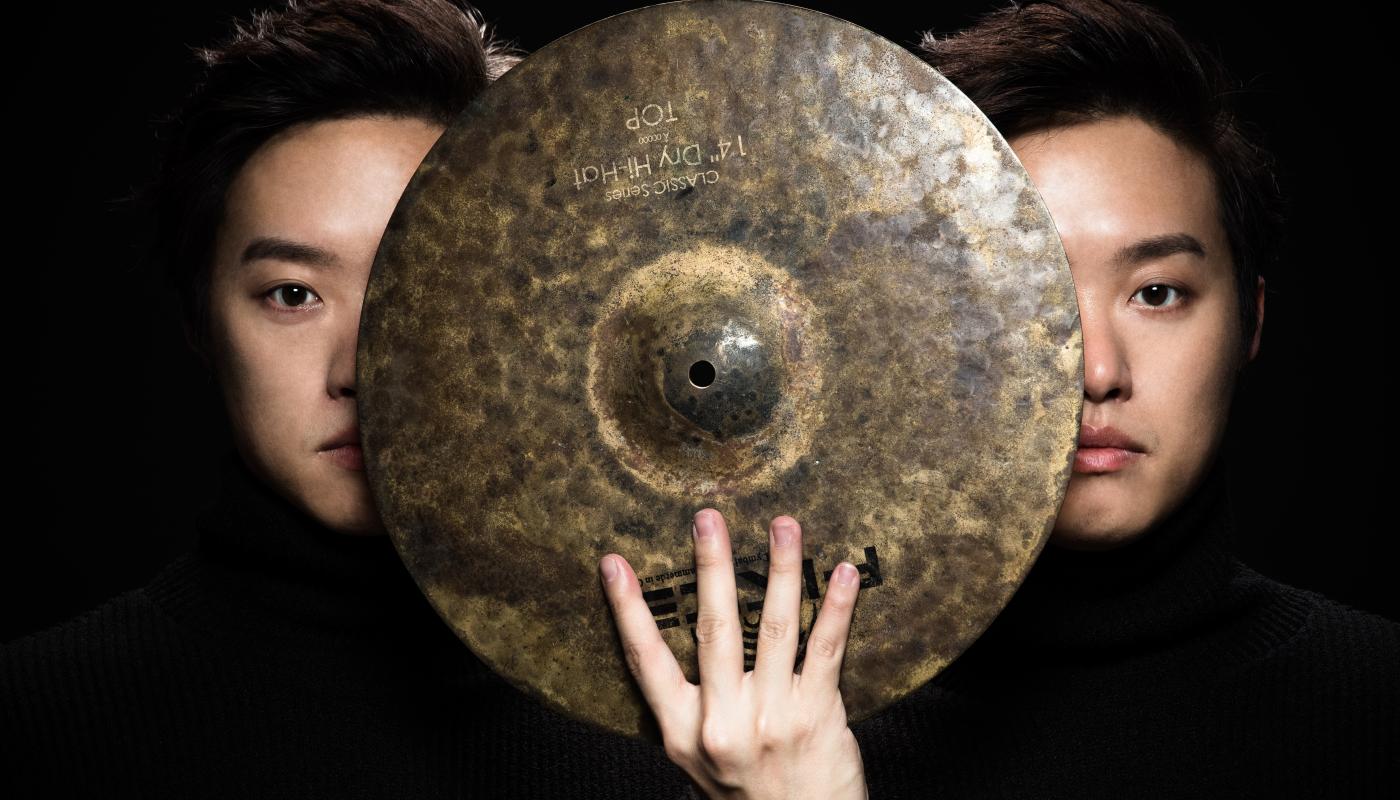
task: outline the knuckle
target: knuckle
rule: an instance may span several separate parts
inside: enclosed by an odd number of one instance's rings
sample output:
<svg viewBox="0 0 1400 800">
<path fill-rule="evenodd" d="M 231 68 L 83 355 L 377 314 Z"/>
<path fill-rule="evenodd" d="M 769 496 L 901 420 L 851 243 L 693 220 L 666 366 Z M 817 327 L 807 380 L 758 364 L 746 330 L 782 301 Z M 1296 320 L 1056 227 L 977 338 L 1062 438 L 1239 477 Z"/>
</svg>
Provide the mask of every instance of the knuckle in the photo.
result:
<svg viewBox="0 0 1400 800">
<path fill-rule="evenodd" d="M 723 725 L 715 721 L 708 720 L 701 726 L 700 739 L 700 749 L 709 761 L 722 768 L 733 766 L 742 751 L 732 733 Z"/>
<path fill-rule="evenodd" d="M 761 638 L 770 641 L 778 642 L 784 640 L 791 629 L 791 625 L 787 620 L 780 618 L 769 618 L 765 616 L 761 619 L 759 633 Z"/>
<path fill-rule="evenodd" d="M 693 748 L 686 745 L 680 737 L 664 736 L 663 741 L 663 749 L 668 759 L 677 765 L 686 766 L 693 763 L 695 754 Z"/>
<path fill-rule="evenodd" d="M 788 554 L 775 553 L 770 556 L 769 565 L 769 574 L 770 582 L 773 575 L 796 575 L 801 569 L 801 552 Z"/>
<path fill-rule="evenodd" d="M 840 651 L 840 642 L 830 636 L 815 634 L 808 638 L 807 649 L 808 654 L 824 659 L 832 658 Z"/>
<path fill-rule="evenodd" d="M 853 608 L 855 599 L 854 592 L 840 591 L 829 591 L 823 598 L 822 603 L 823 607 L 830 606 L 833 611 L 844 613 L 849 611 Z"/>
<path fill-rule="evenodd" d="M 783 720 L 768 713 L 762 713 L 756 720 L 755 734 L 757 749 L 761 752 L 772 752 L 782 749 L 788 744 L 790 737 L 789 730 Z"/>
<path fill-rule="evenodd" d="M 640 679 L 642 676 L 642 665 L 645 659 L 646 653 L 646 648 L 635 642 L 628 642 L 624 644 L 624 654 L 627 665 L 634 678 Z"/>
<path fill-rule="evenodd" d="M 697 569 L 709 569 L 729 564 L 729 558 L 721 551 L 722 549 L 714 544 L 697 547 L 694 556 Z"/>
<path fill-rule="evenodd" d="M 811 739 L 816 732 L 819 722 L 818 717 L 810 713 L 803 713 L 796 716 L 792 723 L 793 727 L 791 735 L 798 741 L 805 741 Z"/>
<path fill-rule="evenodd" d="M 717 641 L 729 632 L 729 623 L 726 617 L 712 611 L 702 611 L 698 614 L 695 629 L 695 635 L 699 644 L 709 644 Z"/>
</svg>

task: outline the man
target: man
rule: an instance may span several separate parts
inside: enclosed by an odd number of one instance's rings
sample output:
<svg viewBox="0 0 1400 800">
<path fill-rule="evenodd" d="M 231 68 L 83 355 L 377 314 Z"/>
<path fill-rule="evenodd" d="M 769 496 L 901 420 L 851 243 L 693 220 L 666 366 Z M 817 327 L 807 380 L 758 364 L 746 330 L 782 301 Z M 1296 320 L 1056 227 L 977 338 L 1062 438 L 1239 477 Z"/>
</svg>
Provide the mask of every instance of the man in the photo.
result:
<svg viewBox="0 0 1400 800">
<path fill-rule="evenodd" d="M 241 22 L 227 39 L 199 52 L 204 68 L 199 82 L 169 126 L 162 177 L 155 187 L 158 224 L 156 263 L 166 269 L 183 303 L 186 336 L 217 380 L 233 439 L 218 502 L 199 517 L 199 548 L 168 565 L 153 581 L 62 624 L 0 648 L 0 793 L 7 797 L 591 797 L 680 796 L 688 784 L 657 746 L 610 735 L 553 713 L 490 673 L 438 618 L 398 559 L 372 505 L 358 451 L 354 378 L 360 307 L 378 243 L 405 185 L 448 122 L 518 59 L 493 42 L 470 9 L 446 0 L 293 0 Z"/>
<path fill-rule="evenodd" d="M 1080 456 L 1050 545 L 1011 605 L 981 640 L 919 698 L 857 732 L 885 744 L 898 719 L 920 731 L 929 785 L 949 796 L 1381 796 L 1395 787 L 1400 759 L 1400 626 L 1267 579 L 1235 560 L 1227 550 L 1231 518 L 1218 448 L 1239 370 L 1258 352 L 1264 315 L 1263 274 L 1276 259 L 1281 223 L 1270 161 L 1232 108 L 1231 84 L 1210 55 L 1186 40 L 1160 11 L 1128 2 L 1063 1 L 1006 7 L 957 37 L 924 39 L 920 52 L 984 110 L 1018 153 L 1057 223 L 1075 278 L 1085 342 L 1085 394 Z"/>
</svg>

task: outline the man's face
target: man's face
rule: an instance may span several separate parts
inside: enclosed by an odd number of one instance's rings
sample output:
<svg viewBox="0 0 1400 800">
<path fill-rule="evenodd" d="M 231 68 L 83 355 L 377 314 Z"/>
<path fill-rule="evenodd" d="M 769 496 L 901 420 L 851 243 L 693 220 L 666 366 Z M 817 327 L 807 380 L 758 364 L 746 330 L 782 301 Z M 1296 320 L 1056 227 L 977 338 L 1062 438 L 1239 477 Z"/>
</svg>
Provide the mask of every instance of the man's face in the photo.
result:
<svg viewBox="0 0 1400 800">
<path fill-rule="evenodd" d="M 1203 160 L 1136 117 L 1119 118 L 1030 133 L 1009 141 L 1045 201 L 1064 244 L 1076 288 L 1084 345 L 1084 402 L 1080 446 L 1068 488 L 1051 541 L 1072 549 L 1107 549 L 1127 543 L 1164 518 L 1198 485 L 1223 438 L 1236 376 L 1242 364 L 1231 258 L 1210 170 Z M 1263 316 L 1263 280 L 1258 285 L 1259 327 L 1254 331 L 1249 359 L 1257 352 Z M 1113 430 L 1127 442 L 1112 442 Z"/>
<path fill-rule="evenodd" d="M 274 489 L 327 526 L 346 533 L 383 533 L 360 460 L 355 384 L 355 362 L 360 314 L 372 262 L 389 218 L 410 178 L 443 129 L 419 119 L 365 117 L 305 124 L 287 129 L 250 156 L 230 187 L 225 215 L 216 237 L 211 286 L 211 321 L 217 373 L 237 446 L 246 463 Z"/>
</svg>

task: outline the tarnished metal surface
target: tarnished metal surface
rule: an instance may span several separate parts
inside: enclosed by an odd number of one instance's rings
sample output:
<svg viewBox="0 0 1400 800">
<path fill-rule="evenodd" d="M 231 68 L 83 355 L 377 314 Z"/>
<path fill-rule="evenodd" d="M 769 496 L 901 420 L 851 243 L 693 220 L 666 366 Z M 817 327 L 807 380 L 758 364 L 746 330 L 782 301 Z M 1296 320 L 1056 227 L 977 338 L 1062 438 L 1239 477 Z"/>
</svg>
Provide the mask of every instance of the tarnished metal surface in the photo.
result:
<svg viewBox="0 0 1400 800">
<path fill-rule="evenodd" d="M 850 23 L 794 6 L 733 1 L 666 4 L 618 15 L 553 42 L 505 75 L 447 130 L 410 183 L 382 242 L 363 309 L 358 384 L 365 459 L 378 506 L 405 563 L 440 614 L 487 663 L 516 685 L 564 712 L 630 734 L 650 731 L 643 701 L 627 673 L 595 568 L 600 556 L 616 550 L 634 564 L 666 639 L 695 680 L 691 515 L 708 505 L 725 513 L 733 538 L 744 619 L 757 625 L 769 519 L 789 513 L 803 524 L 809 561 L 803 623 L 809 626 L 830 570 L 844 558 L 861 565 L 863 581 L 841 683 L 851 719 L 863 718 L 926 682 L 977 638 L 1011 597 L 1049 534 L 1070 475 L 1082 400 L 1082 348 L 1070 271 L 1048 213 L 1013 153 L 974 105 L 932 69 L 894 44 Z"/>
</svg>

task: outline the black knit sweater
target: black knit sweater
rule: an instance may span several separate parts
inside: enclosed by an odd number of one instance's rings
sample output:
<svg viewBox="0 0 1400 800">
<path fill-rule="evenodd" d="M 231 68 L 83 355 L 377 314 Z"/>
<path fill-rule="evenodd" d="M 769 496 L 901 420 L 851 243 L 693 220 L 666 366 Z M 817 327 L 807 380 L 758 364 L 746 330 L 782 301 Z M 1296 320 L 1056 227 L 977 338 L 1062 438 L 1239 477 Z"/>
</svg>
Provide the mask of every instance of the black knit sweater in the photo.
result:
<svg viewBox="0 0 1400 800">
<path fill-rule="evenodd" d="M 387 537 L 354 538 L 327 530 L 262 485 L 231 455 L 220 502 L 199 518 L 199 547 L 171 564 L 154 580 L 56 628 L 7 644 L 0 651 L 0 794 L 6 781 L 35 796 L 134 797 L 562 797 L 671 798 L 691 796 L 686 779 L 657 746 L 613 736 L 545 709 L 486 670 L 438 619 L 398 560 Z M 1393 797 L 1400 775 L 1400 626 L 1267 579 L 1229 557 L 1223 470 L 1218 464 L 1206 483 L 1173 517 L 1131 546 L 1098 554 L 1047 548 L 1011 604 L 977 643 L 931 683 L 890 710 L 854 725 L 873 797 Z"/>
</svg>

